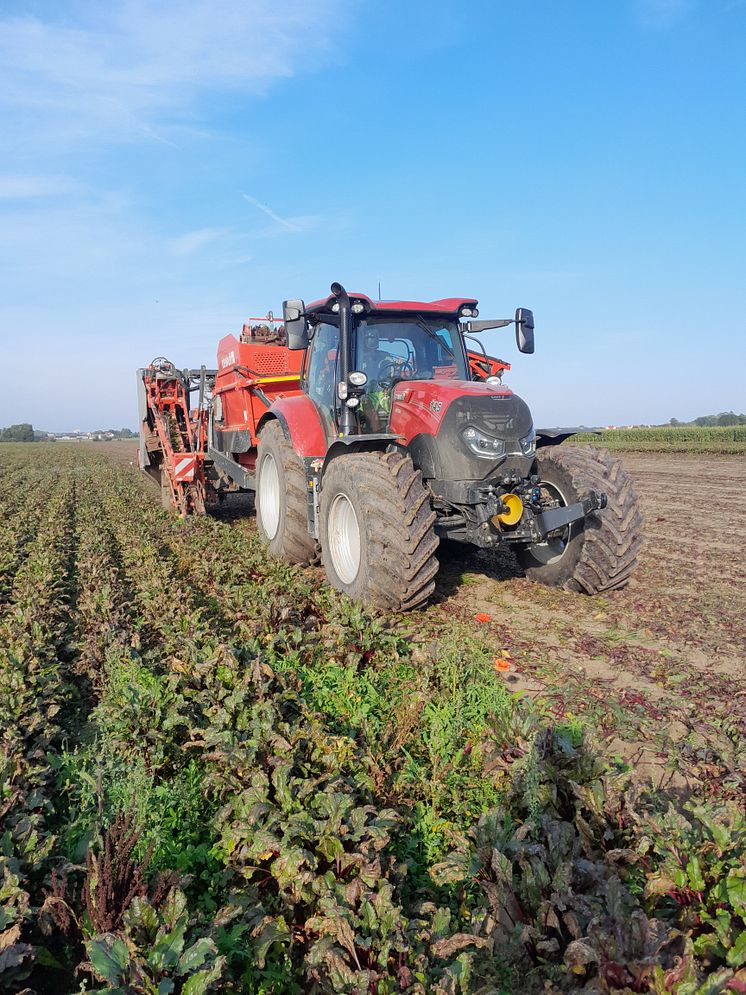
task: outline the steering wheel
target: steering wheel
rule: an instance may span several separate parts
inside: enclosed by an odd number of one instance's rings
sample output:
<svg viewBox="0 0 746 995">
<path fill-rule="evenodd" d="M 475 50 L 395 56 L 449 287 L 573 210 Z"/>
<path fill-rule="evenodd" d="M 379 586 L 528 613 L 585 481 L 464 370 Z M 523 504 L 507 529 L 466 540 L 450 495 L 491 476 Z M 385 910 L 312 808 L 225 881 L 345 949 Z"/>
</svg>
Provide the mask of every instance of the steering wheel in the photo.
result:
<svg viewBox="0 0 746 995">
<path fill-rule="evenodd" d="M 379 364 L 378 379 L 379 384 L 388 388 L 392 386 L 395 380 L 406 379 L 414 379 L 415 373 L 414 363 L 408 359 L 396 359 L 394 360 L 384 360 Z"/>
</svg>

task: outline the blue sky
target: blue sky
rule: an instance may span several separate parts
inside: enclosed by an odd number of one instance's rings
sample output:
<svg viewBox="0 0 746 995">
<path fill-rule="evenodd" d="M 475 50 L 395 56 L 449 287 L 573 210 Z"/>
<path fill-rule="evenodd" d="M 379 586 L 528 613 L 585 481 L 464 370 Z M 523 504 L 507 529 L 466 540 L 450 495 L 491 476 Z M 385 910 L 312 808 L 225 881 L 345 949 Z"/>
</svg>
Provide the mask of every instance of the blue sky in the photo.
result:
<svg viewBox="0 0 746 995">
<path fill-rule="evenodd" d="M 520 304 L 536 311 L 537 353 L 520 357 L 507 330 L 487 337 L 488 349 L 515 363 L 507 379 L 532 404 L 537 424 L 602 424 L 681 419 L 746 405 L 746 2 L 742 0 L 557 0 L 452 2 L 409 0 L 113 0 L 103 3 L 1 2 L 0 11 L 0 336 L 3 378 L 0 425 L 25 420 L 48 430 L 136 425 L 134 369 L 160 353 L 183 365 L 213 364 L 218 338 L 291 296 L 319 297 L 333 280 L 384 297 L 478 296 L 482 316 L 507 316 Z"/>
</svg>

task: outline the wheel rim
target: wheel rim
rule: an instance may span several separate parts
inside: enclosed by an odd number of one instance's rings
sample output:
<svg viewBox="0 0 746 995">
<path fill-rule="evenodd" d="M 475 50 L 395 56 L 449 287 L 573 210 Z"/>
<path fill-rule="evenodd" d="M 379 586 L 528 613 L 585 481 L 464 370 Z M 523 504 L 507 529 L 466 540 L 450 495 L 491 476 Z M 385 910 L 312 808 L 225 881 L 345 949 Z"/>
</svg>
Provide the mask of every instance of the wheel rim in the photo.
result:
<svg viewBox="0 0 746 995">
<path fill-rule="evenodd" d="M 559 562 L 567 550 L 571 536 L 570 526 L 565 526 L 546 538 L 544 542 L 538 543 L 530 547 L 531 555 L 543 565 L 547 565 Z M 558 501 L 560 507 L 566 507 L 568 502 L 560 488 L 556 485 L 542 480 L 539 487 L 553 500 Z"/>
<path fill-rule="evenodd" d="M 258 499 L 261 522 L 263 529 L 270 540 L 274 539 L 278 532 L 280 521 L 280 484 L 278 468 L 272 453 L 266 453 L 260 465 L 258 487 Z"/>
<path fill-rule="evenodd" d="M 361 556 L 361 544 L 359 524 L 353 505 L 345 494 L 339 493 L 333 498 L 328 517 L 328 527 L 329 549 L 333 567 L 340 580 L 345 584 L 351 584 L 355 579 L 359 571 Z"/>
</svg>

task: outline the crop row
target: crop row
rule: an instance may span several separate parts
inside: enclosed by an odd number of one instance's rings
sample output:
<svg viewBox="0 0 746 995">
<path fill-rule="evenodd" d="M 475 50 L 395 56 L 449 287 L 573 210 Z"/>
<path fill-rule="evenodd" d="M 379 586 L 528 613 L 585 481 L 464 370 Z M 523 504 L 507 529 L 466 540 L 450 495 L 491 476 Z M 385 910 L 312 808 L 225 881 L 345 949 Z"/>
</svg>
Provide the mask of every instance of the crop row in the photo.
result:
<svg viewBox="0 0 746 995">
<path fill-rule="evenodd" d="M 715 426 L 711 427 L 671 426 L 662 427 L 617 429 L 605 430 L 599 435 L 589 433 L 576 436 L 569 442 L 596 445 L 602 445 L 613 450 L 628 451 L 684 452 L 729 454 L 746 452 L 746 426 Z"/>
<path fill-rule="evenodd" d="M 86 449 L 35 447 L 46 459 L 44 470 L 0 446 L 0 467 L 15 463 L 14 486 L 24 489 L 39 518 L 13 569 L 0 631 L 0 681 L 13 692 L 1 701 L 4 743 L 1 804 L 0 990 L 71 991 L 98 983 L 102 992 L 439 992 L 569 990 L 587 980 L 621 990 L 696 992 L 708 971 L 724 992 L 746 957 L 746 828 L 735 812 L 695 808 L 674 813 L 595 755 L 578 729 L 554 725 L 504 691 L 482 646 L 452 623 L 433 646 L 418 645 L 393 624 L 349 604 L 305 573 L 267 558 L 252 529 L 210 518 L 182 521 L 162 511 L 133 476 Z"/>
<path fill-rule="evenodd" d="M 4 842 L 0 861 L 2 942 L 3 982 L 7 987 L 25 977 L 38 953 L 22 939 L 30 914 L 31 892 L 38 887 L 54 848 L 55 776 L 54 764 L 61 748 L 66 714 L 72 703 L 74 686 L 65 673 L 66 645 L 70 635 L 71 561 L 73 545 L 73 488 L 69 478 L 55 482 L 52 474 L 40 480 L 45 489 L 45 506 L 36 536 L 27 546 L 24 559 L 13 576 L 6 609 L 0 622 L 0 728 L 2 732 L 2 786 L 1 829 Z"/>
</svg>

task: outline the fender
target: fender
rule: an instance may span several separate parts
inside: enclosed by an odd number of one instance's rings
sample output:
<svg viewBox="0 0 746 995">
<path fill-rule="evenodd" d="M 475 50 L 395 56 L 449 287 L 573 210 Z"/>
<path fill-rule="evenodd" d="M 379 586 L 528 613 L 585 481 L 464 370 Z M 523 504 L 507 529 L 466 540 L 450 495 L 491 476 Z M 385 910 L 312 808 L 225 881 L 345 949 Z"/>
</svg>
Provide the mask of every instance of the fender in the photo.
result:
<svg viewBox="0 0 746 995">
<path fill-rule="evenodd" d="M 305 393 L 277 399 L 259 421 L 257 432 L 270 420 L 274 418 L 278 420 L 286 437 L 301 458 L 323 458 L 327 451 L 327 442 L 320 415 L 314 402 Z"/>
<path fill-rule="evenodd" d="M 335 457 L 352 452 L 365 452 L 386 451 L 390 445 L 405 446 L 405 440 L 399 435 L 388 433 L 369 433 L 371 434 L 354 435 L 343 437 L 334 441 L 329 448 L 323 465 L 322 472 L 326 470 L 329 464 Z"/>
<path fill-rule="evenodd" d="M 567 439 L 575 435 L 582 433 L 590 433 L 601 435 L 601 429 L 597 428 L 577 427 L 546 428 L 536 430 L 536 444 L 537 448 L 559 445 Z"/>
</svg>

